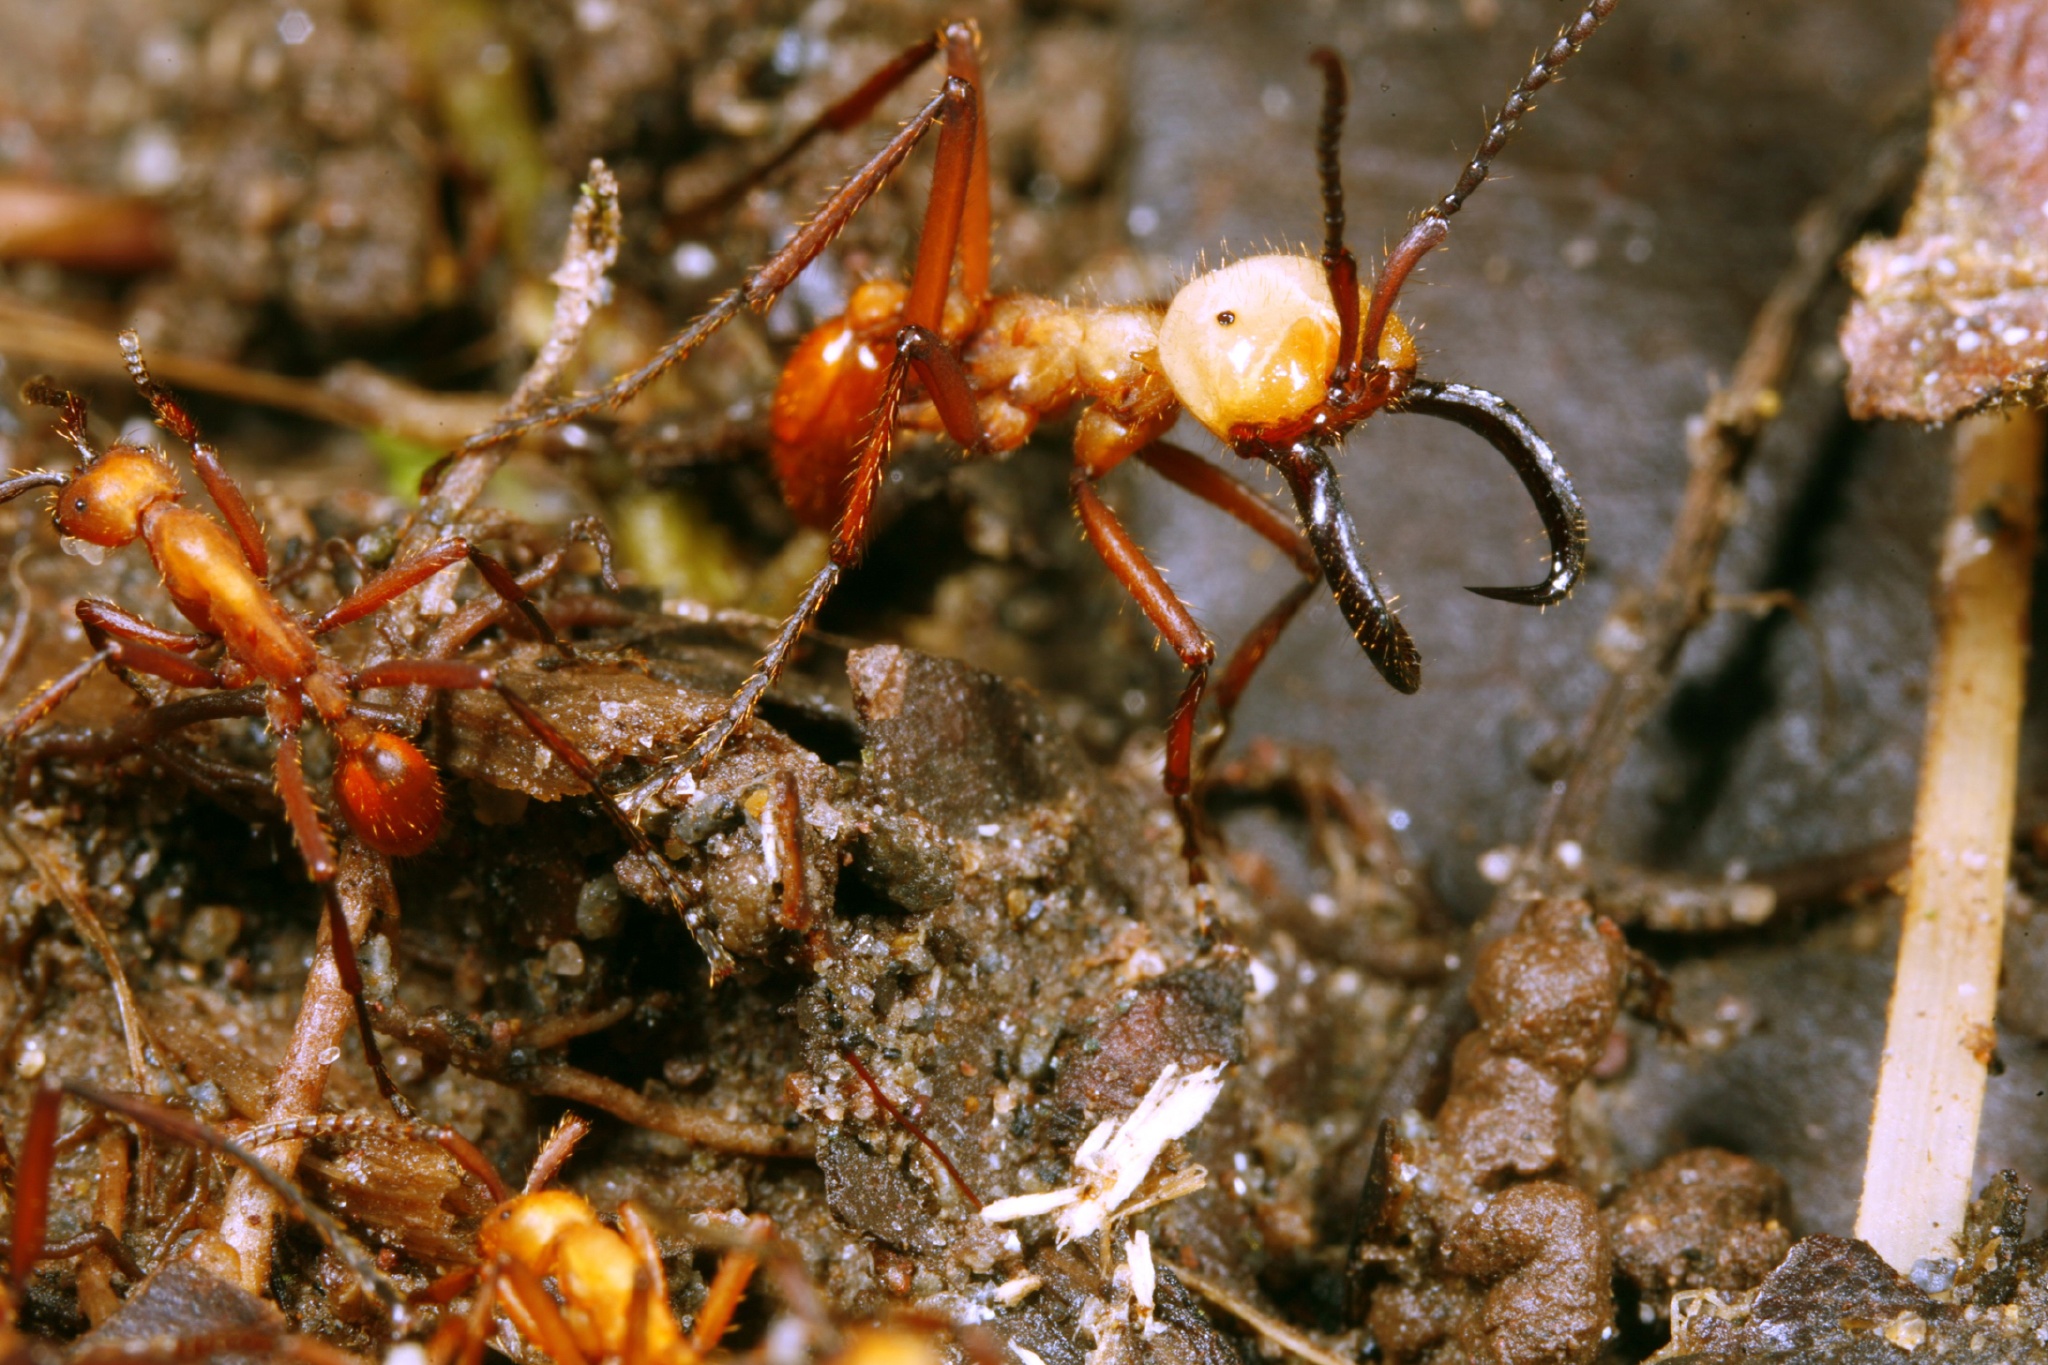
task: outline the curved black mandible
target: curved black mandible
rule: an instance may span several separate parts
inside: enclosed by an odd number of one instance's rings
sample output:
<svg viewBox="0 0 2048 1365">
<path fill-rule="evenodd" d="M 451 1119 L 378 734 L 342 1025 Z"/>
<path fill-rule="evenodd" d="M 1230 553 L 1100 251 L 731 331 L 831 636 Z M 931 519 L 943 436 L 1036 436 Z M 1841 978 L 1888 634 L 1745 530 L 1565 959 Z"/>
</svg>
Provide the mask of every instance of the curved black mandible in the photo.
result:
<svg viewBox="0 0 2048 1365">
<path fill-rule="evenodd" d="M 1546 606 L 1568 598 L 1584 572 L 1587 534 L 1583 508 L 1553 450 L 1516 408 L 1495 394 L 1462 384 L 1417 380 L 1413 380 L 1392 410 L 1445 418 L 1479 434 L 1506 458 L 1519 477 L 1541 517 L 1549 543 L 1549 567 L 1544 581 L 1521 587 L 1468 587 L 1468 591 L 1485 598 L 1523 605 Z"/>
<path fill-rule="evenodd" d="M 1362 648 L 1387 682 L 1401 693 L 1414 694 L 1420 686 L 1420 657 L 1413 641 L 1378 588 L 1363 557 L 1356 526 L 1342 502 L 1337 477 L 1326 450 L 1310 441 L 1300 441 L 1283 448 L 1269 448 L 1258 453 L 1283 475 L 1295 498 L 1303 531 L 1337 603 Z"/>
</svg>

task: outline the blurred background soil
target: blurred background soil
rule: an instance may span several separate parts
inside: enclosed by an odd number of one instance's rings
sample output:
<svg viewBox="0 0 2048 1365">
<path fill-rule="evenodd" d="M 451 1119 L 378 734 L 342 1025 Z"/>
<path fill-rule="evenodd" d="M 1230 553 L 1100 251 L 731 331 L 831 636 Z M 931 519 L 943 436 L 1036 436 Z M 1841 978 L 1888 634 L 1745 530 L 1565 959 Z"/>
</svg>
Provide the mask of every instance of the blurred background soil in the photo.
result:
<svg viewBox="0 0 2048 1365">
<path fill-rule="evenodd" d="M 709 1207 L 772 1212 L 844 1310 L 967 1290 L 974 1257 L 929 1227 L 959 1212 L 929 1183 L 857 1203 L 906 1148 L 843 1066 L 838 1039 L 895 1050 L 882 1081 L 917 1089 L 941 1143 L 981 1146 L 971 1178 L 1056 1184 L 1081 1121 L 1171 1060 L 1250 1059 L 1199 1154 L 1219 1179 L 1176 1227 L 1183 1246 L 1331 1331 L 1369 1100 L 1460 924 L 1485 908 L 1484 853 L 1525 837 L 1602 682 L 1602 628 L 1655 574 L 1685 474 L 1684 429 L 1728 372 L 1809 203 L 1863 165 L 1886 132 L 1923 121 L 1928 57 L 1947 5 L 1626 0 L 1532 119 L 1403 300 L 1430 374 L 1501 392 L 1553 441 L 1588 508 L 1593 573 L 1571 603 L 1539 614 L 1472 598 L 1460 584 L 1521 581 L 1540 557 L 1541 529 L 1492 453 L 1453 426 L 1385 416 L 1354 436 L 1342 473 L 1369 552 L 1424 654 L 1423 692 L 1402 698 L 1379 683 L 1327 601 L 1305 612 L 1244 702 L 1229 756 L 1256 777 L 1211 803 L 1230 850 L 1220 956 L 1178 874 L 1149 770 L 1179 671 L 1073 530 L 1059 427 L 1004 464 L 959 465 L 938 448 L 906 451 L 873 552 L 825 617 L 837 637 L 895 642 L 1030 685 L 1034 700 L 934 701 L 994 746 L 989 785 L 924 790 L 906 847 L 987 845 L 943 895 L 882 836 L 844 834 L 813 872 L 851 966 L 813 972 L 754 910 L 724 916 L 744 974 L 712 996 L 681 926 L 621 897 L 600 821 L 518 796 L 517 760 L 470 755 L 492 722 L 453 706 L 442 751 L 465 785 L 447 855 L 401 873 L 396 989 L 421 1018 L 617 1013 L 562 1053 L 629 1091 L 816 1138 L 817 1164 L 734 1155 L 612 1123 L 568 1173 L 600 1205 L 637 1193 L 686 1226 Z M 141 421 L 111 339 L 132 324 L 150 351 L 291 375 L 372 413 L 422 402 L 457 436 L 486 422 L 542 332 L 574 188 L 594 155 L 618 173 L 626 216 L 614 307 L 585 348 L 579 387 L 636 361 L 780 240 L 933 84 L 919 75 L 871 127 L 824 137 L 772 185 L 712 214 L 700 202 L 903 46 L 953 15 L 982 24 L 995 176 L 998 287 L 1109 301 L 1166 297 L 1199 264 L 1315 237 L 1313 46 L 1339 52 L 1354 84 L 1344 150 L 1353 242 L 1368 261 L 1450 182 L 1497 101 L 1570 8 L 1547 0 L 1365 0 L 1361 3 L 714 4 L 683 1 L 0 0 L 0 175 L 116 197 L 72 205 L 114 242 L 92 261 L 34 244 L 0 245 L 6 387 L 44 370 L 90 391 L 104 432 Z M 1911 811 L 1944 480 L 1941 434 L 1846 419 L 1834 290 L 1817 312 L 1716 581 L 1730 606 L 1690 643 L 1671 703 L 1636 748 L 1591 855 L 1712 883 L 1803 871 L 1902 837 Z M 1680 1148 L 1713 1143 L 1781 1171 L 1796 1232 L 1849 1230 L 1897 917 L 1879 854 L 1849 904 L 1834 895 L 1720 937 L 1631 931 L 1671 978 L 1683 1043 L 1631 1022 L 1575 1108 L 1588 1184 L 1608 1191 Z M 763 319 L 747 318 L 620 417 L 542 441 L 502 476 L 493 499 L 542 528 L 594 510 L 615 527 L 633 586 L 624 638 L 671 669 L 668 723 L 738 679 L 757 641 L 743 632 L 674 633 L 678 601 L 775 614 L 810 556 L 757 458 L 779 356 L 865 277 L 905 270 L 928 173 L 919 159 Z M 207 752 L 251 773 L 239 808 L 143 765 L 44 774 L 35 799 L 70 831 L 153 1010 L 216 1008 L 250 1075 L 281 1046 L 311 943 L 314 901 L 265 802 L 265 752 L 253 731 L 224 727 Z M 335 535 L 372 548 L 435 443 L 425 418 L 340 425 L 181 386 L 290 558 Z M 924 749 L 897 758 L 838 648 L 821 648 L 770 717 L 796 741 L 751 757 L 716 828 L 678 828 L 718 905 L 739 905 L 761 868 L 760 773 L 801 772 L 805 797 L 885 828 Z M 41 883 L 14 857 L 4 939 L 13 960 L 8 1133 L 38 1071 L 124 1076 L 91 964 L 58 935 Z M 1985 1115 L 1982 1167 L 2048 1178 L 2047 837 L 2021 840 L 2000 1059 Z M 1138 470 L 1111 479 L 1112 498 L 1219 642 L 1234 642 L 1290 583 L 1289 566 L 1240 528 Z M 84 651 L 63 607 L 83 591 L 151 604 L 148 561 L 131 550 L 95 570 L 59 555 L 27 499 L 7 513 L 35 616 L 10 703 Z M 517 1170 L 561 1105 L 498 1053 L 477 1083 L 423 1032 L 400 1076 Z M 1178 1021 L 1098 1094 L 1049 1059 L 1092 1042 L 1137 986 Z M 978 1067 L 1043 1119 L 991 1140 L 945 1117 Z M 1012 982 L 925 1036 L 947 968 L 1066 978 L 1042 998 Z M 57 463 L 43 413 L 0 410 L 10 467 Z M 2037 706 L 2020 789 L 2021 831 L 2048 826 Z M 1319 818 L 1331 771 L 1360 790 L 1361 819 L 1334 837 Z M 107 683 L 59 713 L 77 727 L 119 715 L 126 693 Z M 1027 779 L 999 739 L 1022 725 L 1059 750 Z M 103 337 L 103 360 L 63 361 L 51 318 Z M 1052 1365 L 1067 1324 L 1051 1306 L 1025 1339 Z M 569 680 L 560 705 L 598 704 L 601 682 Z"/>
</svg>

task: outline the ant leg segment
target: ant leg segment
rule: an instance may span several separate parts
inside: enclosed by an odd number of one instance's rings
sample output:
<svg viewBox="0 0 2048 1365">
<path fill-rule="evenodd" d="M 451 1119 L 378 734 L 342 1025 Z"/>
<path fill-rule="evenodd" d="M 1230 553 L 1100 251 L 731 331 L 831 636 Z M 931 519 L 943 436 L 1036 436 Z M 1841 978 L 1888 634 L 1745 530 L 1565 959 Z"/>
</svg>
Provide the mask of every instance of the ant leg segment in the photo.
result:
<svg viewBox="0 0 2048 1365">
<path fill-rule="evenodd" d="M 162 426 L 188 445 L 198 477 L 237 539 L 251 570 L 259 579 L 269 579 L 268 553 L 261 527 L 242 492 L 222 464 L 217 449 L 202 440 L 196 423 L 174 396 L 151 378 L 142 359 L 139 335 L 131 330 L 122 332 L 117 340 L 132 380 Z"/>
<path fill-rule="evenodd" d="M 676 908 L 708 959 L 714 983 L 731 974 L 735 966 L 699 907 L 677 881 L 672 868 L 638 826 L 623 811 L 602 784 L 601 775 L 585 754 L 517 692 L 500 680 L 492 668 L 455 660 L 397 659 L 374 664 L 352 676 L 351 690 L 420 686 L 444 690 L 493 690 L 544 746 L 585 784 L 607 817 L 638 856 L 661 878 Z"/>
<path fill-rule="evenodd" d="M 1303 530 L 1337 602 L 1360 645 L 1386 681 L 1399 692 L 1412 695 L 1420 687 L 1420 653 L 1381 592 L 1361 551 L 1356 526 L 1343 504 L 1337 478 L 1326 451 L 1309 440 L 1283 447 L 1260 447 L 1244 452 L 1273 464 L 1285 478 L 1295 498 Z"/>
<path fill-rule="evenodd" d="M 1546 606 L 1567 599 L 1583 574 L 1587 545 L 1585 517 L 1579 499 L 1550 446 L 1515 407 L 1495 394 L 1463 384 L 1412 381 L 1394 409 L 1451 420 L 1484 438 L 1509 461 L 1542 518 L 1549 546 L 1549 566 L 1544 581 L 1520 587 L 1467 587 L 1470 592 L 1489 599 L 1523 605 Z"/>
<path fill-rule="evenodd" d="M 877 106 L 938 52 L 943 35 L 935 32 L 898 54 L 875 72 L 863 84 L 828 107 L 766 160 L 711 196 L 687 208 L 682 216 L 689 219 L 720 210 L 738 201 L 746 192 L 765 182 L 825 132 L 846 132 L 871 117 Z"/>
<path fill-rule="evenodd" d="M 298 722 L 276 726 L 281 732 L 276 759 L 277 789 L 296 843 L 306 863 L 308 876 L 320 888 L 337 980 L 352 1002 L 364 1057 L 381 1095 L 402 1118 L 413 1119 L 414 1111 L 388 1074 L 372 1027 L 355 946 L 334 882 L 338 871 L 333 841 L 327 832 L 304 772 Z"/>
<path fill-rule="evenodd" d="M 405 1297 L 377 1265 L 375 1257 L 349 1235 L 332 1217 L 308 1200 L 296 1185 L 247 1148 L 197 1119 L 134 1095 L 107 1091 L 82 1082 L 64 1082 L 60 1089 L 83 1101 L 170 1138 L 210 1150 L 231 1159 L 277 1195 L 280 1200 L 312 1226 L 321 1239 L 357 1277 L 360 1283 L 395 1315 L 401 1313 Z"/>
<path fill-rule="evenodd" d="M 537 1273 L 530 1266 L 502 1252 L 494 1264 L 493 1269 L 507 1313 L 521 1332 L 540 1352 L 543 1357 L 560 1365 L 586 1365 L 587 1359 L 578 1345 L 571 1329 Z"/>
<path fill-rule="evenodd" d="M 1199 860 L 1198 833 L 1191 801 L 1194 721 L 1215 655 L 1214 644 L 1139 546 L 1101 498 L 1088 471 L 1077 467 L 1070 476 L 1070 491 L 1077 516 L 1092 547 L 1174 651 L 1190 676 L 1169 723 L 1163 780 L 1182 826 L 1183 847 L 1193 881 L 1204 880 Z"/>
<path fill-rule="evenodd" d="M 309 630 L 318 637 L 371 614 L 456 563 L 468 559 L 491 589 L 509 606 L 518 609 L 543 640 L 565 658 L 573 660 L 576 655 L 557 635 L 512 573 L 501 561 L 477 549 L 459 535 L 440 541 L 413 558 L 393 566 L 368 581 L 309 625 Z"/>
<path fill-rule="evenodd" d="M 202 633 L 174 631 L 160 627 L 103 599 L 83 598 L 76 603 L 75 616 L 89 630 L 96 629 L 126 641 L 144 643 L 180 654 L 189 654 L 215 642 L 220 637 Z"/>
<path fill-rule="evenodd" d="M 1312 597 L 1322 581 L 1319 573 L 1300 581 L 1275 603 L 1232 652 L 1218 676 L 1212 691 L 1220 721 L 1226 732 L 1243 693 L 1281 635 L 1304 604 Z"/>
<path fill-rule="evenodd" d="M 911 322 L 896 333 L 896 353 L 856 461 L 847 500 L 836 527 L 827 563 L 818 571 L 753 672 L 733 695 L 721 717 L 696 738 L 683 764 L 693 770 L 709 762 L 750 720 L 761 698 L 774 683 L 844 572 L 857 564 L 866 547 L 874 503 L 888 465 L 899 404 L 910 373 L 914 370 L 933 402 L 949 436 L 971 453 L 986 453 L 989 443 L 980 425 L 964 369 L 951 345 L 929 328 Z"/>
<path fill-rule="evenodd" d="M 1320 579 L 1322 569 L 1294 524 L 1265 501 L 1254 489 L 1224 470 L 1181 447 L 1163 441 L 1150 444 L 1137 452 L 1138 459 L 1175 485 L 1232 516 L 1285 554 L 1306 577 Z"/>
<path fill-rule="evenodd" d="M 936 331 L 941 325 L 956 256 L 961 255 L 963 227 L 979 167 L 982 195 L 979 229 L 984 236 L 975 248 L 982 293 L 986 292 L 987 250 L 986 172 L 979 90 L 970 80 L 956 74 L 948 77 L 942 97 L 944 103 L 932 183 L 909 294 L 902 316 L 906 324 Z M 969 301 L 978 305 L 981 297 L 969 292 Z"/>
<path fill-rule="evenodd" d="M 436 543 L 412 558 L 391 566 L 370 578 L 307 626 L 314 636 L 323 635 L 368 616 L 452 565 L 462 561 L 468 553 L 467 541 L 454 537 Z"/>
<path fill-rule="evenodd" d="M 421 494 L 430 494 L 441 472 L 457 458 L 507 442 L 530 431 L 552 427 L 623 404 L 693 352 L 745 308 L 765 309 L 817 258 L 864 203 L 873 196 L 949 109 L 974 98 L 965 82 L 954 78 L 838 189 L 782 247 L 735 288 L 720 296 L 695 320 L 671 338 L 642 365 L 620 375 L 599 390 L 553 403 L 495 424 L 472 436 L 422 476 Z"/>
<path fill-rule="evenodd" d="M 43 1253 L 47 1227 L 51 1179 L 56 1155 L 58 1120 L 63 1091 L 46 1076 L 33 1098 L 12 1192 L 14 1203 L 9 1260 L 10 1282 L 13 1304 L 17 1307 L 22 1303 L 30 1274 Z"/>
<path fill-rule="evenodd" d="M 1329 389 L 1347 389 L 1360 363 L 1357 263 L 1344 241 L 1346 221 L 1341 180 L 1340 143 L 1348 96 L 1348 82 L 1340 57 L 1330 48 L 1317 48 L 1310 57 L 1324 76 L 1324 98 L 1317 140 L 1317 162 L 1322 195 L 1325 236 L 1321 260 L 1340 325 L 1336 364 L 1328 380 Z"/>
<path fill-rule="evenodd" d="M 744 1297 L 746 1289 L 760 1263 L 760 1257 L 752 1252 L 733 1248 L 722 1256 L 704 1302 L 690 1330 L 690 1344 L 699 1355 L 709 1355 L 730 1328 L 733 1317 Z M 977 1210 L 981 1207 L 978 1200 L 973 1202 Z"/>
<path fill-rule="evenodd" d="M 99 668 L 108 664 L 113 659 L 113 646 L 105 643 L 93 654 L 47 684 L 24 703 L 0 734 L 0 744 L 12 744 L 36 723 L 49 714 L 74 692 Z"/>
<path fill-rule="evenodd" d="M 950 23 L 943 32 L 947 74 L 965 82 L 976 94 L 973 146 L 960 227 L 959 250 L 961 291 L 969 302 L 978 307 L 988 294 L 992 248 L 992 209 L 989 184 L 988 128 L 981 99 L 983 84 L 979 60 L 980 31 L 972 21 Z M 937 195 L 939 182 L 935 175 L 932 193 Z"/>
</svg>

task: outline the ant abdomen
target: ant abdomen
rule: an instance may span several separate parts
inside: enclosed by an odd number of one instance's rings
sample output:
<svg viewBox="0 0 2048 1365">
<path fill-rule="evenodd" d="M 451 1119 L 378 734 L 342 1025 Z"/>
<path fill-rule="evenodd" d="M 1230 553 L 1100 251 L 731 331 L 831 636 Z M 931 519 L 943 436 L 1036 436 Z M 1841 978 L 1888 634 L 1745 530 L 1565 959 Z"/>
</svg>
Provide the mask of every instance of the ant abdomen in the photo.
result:
<svg viewBox="0 0 2048 1365">
<path fill-rule="evenodd" d="M 424 852 L 439 834 L 445 800 L 433 765 L 408 738 L 371 728 L 358 739 L 344 736 L 334 775 L 334 795 L 350 827 L 363 842 L 386 856 L 409 857 Z"/>
</svg>

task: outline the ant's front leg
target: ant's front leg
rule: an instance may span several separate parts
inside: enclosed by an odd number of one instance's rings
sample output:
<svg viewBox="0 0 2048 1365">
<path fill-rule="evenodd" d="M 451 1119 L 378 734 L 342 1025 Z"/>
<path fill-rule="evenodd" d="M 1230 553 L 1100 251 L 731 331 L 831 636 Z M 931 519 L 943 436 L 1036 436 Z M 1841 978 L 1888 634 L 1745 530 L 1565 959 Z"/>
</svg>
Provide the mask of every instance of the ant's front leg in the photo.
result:
<svg viewBox="0 0 2048 1365">
<path fill-rule="evenodd" d="M 1078 459 L 1069 479 L 1074 508 L 1090 544 L 1178 657 L 1189 677 L 1168 726 L 1163 783 L 1180 823 L 1191 882 L 1207 880 L 1200 858 L 1198 829 L 1191 797 L 1194 723 L 1215 656 L 1215 645 L 1146 554 L 1099 495 L 1096 484 L 1105 471 L 1092 468 Z"/>
<path fill-rule="evenodd" d="M 101 599 L 85 598 L 76 603 L 76 613 L 95 652 L 37 691 L 0 732 L 0 743 L 10 744 L 58 707 L 102 666 L 114 667 L 147 701 L 154 702 L 127 674 L 133 672 L 161 678 L 183 688 L 218 689 L 226 685 L 217 672 L 185 656 L 216 642 L 215 636 L 166 630 Z"/>
</svg>

